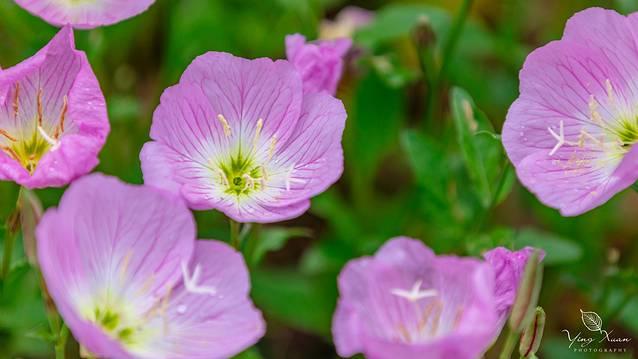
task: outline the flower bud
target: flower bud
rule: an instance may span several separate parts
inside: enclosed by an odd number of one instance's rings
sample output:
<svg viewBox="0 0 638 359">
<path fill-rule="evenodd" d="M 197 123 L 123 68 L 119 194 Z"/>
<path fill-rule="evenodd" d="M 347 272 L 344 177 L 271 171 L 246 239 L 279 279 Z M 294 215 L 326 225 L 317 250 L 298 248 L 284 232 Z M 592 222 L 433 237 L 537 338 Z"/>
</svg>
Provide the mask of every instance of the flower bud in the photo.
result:
<svg viewBox="0 0 638 359">
<path fill-rule="evenodd" d="M 540 306 L 536 308 L 533 319 L 523 333 L 520 341 L 519 350 L 521 357 L 526 359 L 535 357 L 535 354 L 539 347 L 541 342 L 544 329 L 546 316 L 544 310 Z"/>
<path fill-rule="evenodd" d="M 527 262 L 521 283 L 518 289 L 516 299 L 514 303 L 509 321 L 509 325 L 512 330 L 519 333 L 530 323 L 534 316 L 542 283 L 543 271 L 543 267 L 540 261 L 540 251 L 536 248 Z"/>
</svg>

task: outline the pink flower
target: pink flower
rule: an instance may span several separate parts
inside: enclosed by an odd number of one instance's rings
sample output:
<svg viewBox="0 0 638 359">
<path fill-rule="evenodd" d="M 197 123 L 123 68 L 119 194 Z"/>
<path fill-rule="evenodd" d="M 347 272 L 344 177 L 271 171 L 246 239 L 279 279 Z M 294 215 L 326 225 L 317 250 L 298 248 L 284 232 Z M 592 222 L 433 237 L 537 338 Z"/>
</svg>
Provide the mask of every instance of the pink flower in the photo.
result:
<svg viewBox="0 0 638 359">
<path fill-rule="evenodd" d="M 217 209 L 239 222 L 274 222 L 297 217 L 308 209 L 311 197 L 324 191 L 339 178 L 343 170 L 341 139 L 346 117 L 345 109 L 340 101 L 325 93 L 303 93 L 300 75 L 287 61 L 273 61 L 265 58 L 249 60 L 222 53 L 211 52 L 197 58 L 187 69 L 178 84 L 166 90 L 154 115 L 151 131 L 152 142 L 147 143 L 142 150 L 141 157 L 145 183 L 179 193 L 184 197 L 191 208 L 200 210 Z"/>
<path fill-rule="evenodd" d="M 98 163 L 98 154 L 104 144 L 109 128 L 105 102 L 97 80 L 83 52 L 75 50 L 72 29 L 65 26 L 47 45 L 34 56 L 11 68 L 0 71 L 0 180 L 9 180 L 28 188 L 56 187 L 63 186 L 92 170 Z"/>
<path fill-rule="evenodd" d="M 332 40 L 342 38 L 352 38 L 356 30 L 367 25 L 373 21 L 374 17 L 374 12 L 354 6 L 348 6 L 343 9 L 336 15 L 335 20 L 323 20 L 321 23 L 319 32 L 320 34 L 320 38 L 324 40 Z"/>
<path fill-rule="evenodd" d="M 76 28 L 87 29 L 114 24 L 139 14 L 147 10 L 156 0 L 42 0 L 15 0 L 16 3 L 34 15 L 40 17 L 46 21 L 56 26 L 71 25 Z"/>
<path fill-rule="evenodd" d="M 356 259 L 348 263 L 339 276 L 338 280 L 340 296 L 333 322 L 333 336 L 339 355 L 346 358 L 360 352 L 369 358 L 379 359 L 410 358 L 453 358 L 457 359 L 476 358 L 486 351 L 500 331 L 500 320 L 497 310 L 497 300 L 494 289 L 494 273 L 490 265 L 477 259 L 448 256 L 437 256 L 420 241 L 404 238 L 397 238 L 389 241 L 374 256 Z"/>
<path fill-rule="evenodd" d="M 117 358 L 145 358 L 202 359 L 230 357 L 255 343 L 264 334 L 265 326 L 260 312 L 254 308 L 248 296 L 250 279 L 241 254 L 220 241 L 195 240 L 195 225 L 191 214 L 182 201 L 166 193 L 147 187 L 127 185 L 113 178 L 95 174 L 85 177 L 73 183 L 64 195 L 58 208 L 47 211 L 37 229 L 38 257 L 47 287 L 60 313 L 76 339 L 96 357 Z"/>
<path fill-rule="evenodd" d="M 638 13 L 626 17 L 610 10 L 591 8 L 578 13 L 569 20 L 561 40 L 552 42 L 536 50 L 529 55 L 520 74 L 520 96 L 510 108 L 503 129 L 503 143 L 522 183 L 545 204 L 558 209 L 565 216 L 579 215 L 604 203 L 616 194 L 638 180 L 638 147 L 633 146 L 638 139 L 638 90 L 634 79 L 638 77 L 638 50 L 634 34 L 638 31 Z"/>
<path fill-rule="evenodd" d="M 346 38 L 334 40 L 323 40 L 312 43 L 307 43 L 304 36 L 297 34 L 286 36 L 286 52 L 288 60 L 292 63 L 300 74 L 303 80 L 303 87 L 305 92 L 317 92 L 326 91 L 333 95 L 336 93 L 337 87 L 342 75 L 343 69 L 343 58 L 351 47 L 352 41 Z"/>
</svg>

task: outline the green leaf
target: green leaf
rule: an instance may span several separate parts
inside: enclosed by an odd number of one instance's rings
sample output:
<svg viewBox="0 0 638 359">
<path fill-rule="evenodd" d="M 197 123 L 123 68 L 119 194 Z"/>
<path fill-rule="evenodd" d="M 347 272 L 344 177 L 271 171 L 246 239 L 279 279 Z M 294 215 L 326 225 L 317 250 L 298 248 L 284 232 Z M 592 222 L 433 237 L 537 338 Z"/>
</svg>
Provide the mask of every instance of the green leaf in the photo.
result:
<svg viewBox="0 0 638 359">
<path fill-rule="evenodd" d="M 296 237 L 309 237 L 311 234 L 310 230 L 303 228 L 272 227 L 266 227 L 261 230 L 257 243 L 255 245 L 252 257 L 253 264 L 257 264 L 260 263 L 266 253 L 272 251 L 276 251 L 284 247 L 285 243 L 290 239 Z"/>
<path fill-rule="evenodd" d="M 292 270 L 283 270 L 261 269 L 252 273 L 252 297 L 259 308 L 263 310 L 266 315 L 277 319 L 291 326 L 328 337 L 330 333 L 332 316 L 336 303 L 337 293 L 335 273 L 331 273 L 323 275 L 304 275 Z"/>
<path fill-rule="evenodd" d="M 419 187 L 425 190 L 434 201 L 444 208 L 448 207 L 447 184 L 447 178 L 446 174 L 449 173 L 446 161 L 446 154 L 433 139 L 413 130 L 408 130 L 403 133 L 402 138 L 402 144 L 405 151 Z"/>
<path fill-rule="evenodd" d="M 493 133 L 493 127 L 485 115 L 477 108 L 469 94 L 460 88 L 453 88 L 451 92 L 451 107 L 457 135 L 457 139 L 469 174 L 476 192 L 484 207 L 487 208 L 491 203 L 498 185 L 502 171 L 503 150 L 500 142 L 489 136 L 478 134 L 486 132 Z M 503 190 L 497 195 L 502 196 Z"/>
<path fill-rule="evenodd" d="M 381 80 L 375 72 L 370 72 L 366 77 L 362 79 L 357 88 L 354 101 L 354 106 L 350 112 L 345 136 L 348 140 L 346 144 L 346 153 L 351 160 L 345 164 L 350 166 L 356 174 L 367 179 L 371 178 L 382 156 L 392 148 L 392 144 L 398 142 L 399 130 L 402 124 L 404 103 L 402 92 L 389 86 Z"/>
<path fill-rule="evenodd" d="M 550 233 L 544 232 L 531 228 L 521 230 L 517 235 L 514 241 L 516 250 L 528 246 L 545 250 L 546 254 L 544 261 L 545 265 L 557 265 L 576 261 L 580 259 L 583 253 L 582 248 L 575 242 Z"/>
</svg>

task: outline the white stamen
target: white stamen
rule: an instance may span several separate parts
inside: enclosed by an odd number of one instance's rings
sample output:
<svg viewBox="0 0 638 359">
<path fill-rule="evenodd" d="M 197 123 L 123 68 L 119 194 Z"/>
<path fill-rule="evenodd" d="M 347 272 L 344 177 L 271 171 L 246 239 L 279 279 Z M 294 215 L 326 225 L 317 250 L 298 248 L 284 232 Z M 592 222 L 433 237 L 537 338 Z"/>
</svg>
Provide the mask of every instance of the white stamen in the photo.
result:
<svg viewBox="0 0 638 359">
<path fill-rule="evenodd" d="M 229 185 L 229 182 L 227 177 L 224 171 L 219 168 L 215 167 L 213 170 L 219 175 L 222 181 L 222 184 L 226 187 L 230 186 Z"/>
<path fill-rule="evenodd" d="M 268 151 L 268 160 L 270 161 L 273 157 L 275 152 L 275 148 L 277 143 L 277 136 L 275 135 L 271 138 L 271 142 Z"/>
<path fill-rule="evenodd" d="M 412 302 L 416 302 L 424 298 L 433 297 L 438 295 L 438 291 L 433 289 L 425 290 L 421 290 L 421 286 L 422 282 L 421 280 L 417 280 L 411 289 L 408 291 L 401 289 L 392 289 L 391 292 L 392 294 L 406 299 Z"/>
<path fill-rule="evenodd" d="M 242 176 L 246 181 L 246 183 L 244 188 L 253 189 L 254 189 L 255 185 L 255 182 L 253 176 L 252 178 L 249 174 L 245 174 Z"/>
<path fill-rule="evenodd" d="M 38 126 L 37 129 L 39 133 L 45 140 L 45 141 L 49 143 L 50 145 L 55 147 L 58 143 L 58 141 L 50 137 L 44 130 L 41 126 Z"/>
<path fill-rule="evenodd" d="M 188 292 L 195 294 L 207 294 L 213 296 L 217 294 L 216 288 L 209 286 L 202 286 L 197 284 L 201 271 L 200 265 L 196 265 L 195 269 L 191 278 L 190 274 L 189 276 L 187 265 L 183 262 L 181 266 L 182 271 L 184 284 Z"/>
</svg>

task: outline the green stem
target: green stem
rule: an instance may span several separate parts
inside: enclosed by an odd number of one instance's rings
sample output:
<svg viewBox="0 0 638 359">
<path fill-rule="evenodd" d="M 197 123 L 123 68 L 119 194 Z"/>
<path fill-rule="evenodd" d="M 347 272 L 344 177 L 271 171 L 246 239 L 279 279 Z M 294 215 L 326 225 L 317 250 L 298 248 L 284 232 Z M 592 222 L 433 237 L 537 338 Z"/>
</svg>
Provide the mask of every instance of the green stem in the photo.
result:
<svg viewBox="0 0 638 359">
<path fill-rule="evenodd" d="M 442 81 L 446 77 L 450 62 L 458 43 L 461 33 L 469 15 L 470 10 L 474 0 L 464 0 L 445 44 L 444 45 L 442 59 L 442 63 L 437 75 L 432 78 L 426 99 L 426 123 L 431 123 L 436 113 L 440 89 Z"/>
<path fill-rule="evenodd" d="M 20 200 L 23 193 L 23 189 L 21 186 L 20 188 L 15 208 L 6 221 L 5 230 L 4 250 L 3 254 L 2 267 L 0 275 L 2 279 L 6 278 L 10 270 L 14 245 L 20 229 Z"/>
<path fill-rule="evenodd" d="M 66 344 L 69 332 L 68 327 L 67 329 L 66 325 L 62 325 L 62 327 L 59 333 L 57 341 L 55 347 L 55 355 L 56 359 L 65 359 L 66 348 Z"/>
<path fill-rule="evenodd" d="M 473 3 L 473 0 L 464 0 L 461 6 L 461 8 L 447 40 L 444 49 L 439 79 L 445 76 L 459 39 Z"/>
<path fill-rule="evenodd" d="M 231 219 L 229 219 L 230 227 L 230 242 L 231 244 L 235 249 L 240 250 L 240 223 L 235 221 Z"/>
<path fill-rule="evenodd" d="M 515 332 L 511 330 L 509 330 L 508 335 L 499 356 L 499 359 L 510 359 L 513 351 L 515 347 L 518 340 L 518 333 Z"/>
</svg>

